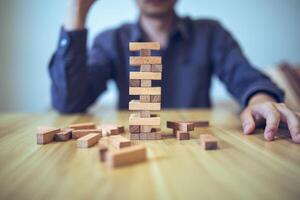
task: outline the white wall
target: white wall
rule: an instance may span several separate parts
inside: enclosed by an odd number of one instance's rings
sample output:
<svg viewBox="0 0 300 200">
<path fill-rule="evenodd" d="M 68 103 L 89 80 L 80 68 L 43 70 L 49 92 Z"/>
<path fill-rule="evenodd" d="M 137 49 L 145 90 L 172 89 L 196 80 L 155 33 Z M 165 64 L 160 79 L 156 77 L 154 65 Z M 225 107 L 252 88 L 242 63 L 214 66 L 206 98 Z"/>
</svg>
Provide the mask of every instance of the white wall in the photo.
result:
<svg viewBox="0 0 300 200">
<path fill-rule="evenodd" d="M 53 0 L 49 1 L 33 0 L 9 0 L 0 2 L 0 111 L 30 111 L 37 112 L 44 111 L 50 108 L 50 95 L 49 88 L 50 84 L 47 70 L 47 66 L 50 56 L 56 47 L 59 29 L 63 18 L 66 0 Z M 221 21 L 234 35 L 238 39 L 246 54 L 253 64 L 260 67 L 278 63 L 282 60 L 287 60 L 300 63 L 300 0 L 229 0 L 225 1 L 215 0 L 179 0 L 177 8 L 180 15 L 189 15 L 193 17 L 212 17 Z M 88 24 L 90 28 L 89 41 L 100 31 L 110 27 L 114 27 L 126 21 L 134 21 L 137 16 L 137 12 L 134 0 L 122 0 L 118 1 L 102 0 L 95 4 L 89 16 Z M 214 85 L 212 93 L 214 99 L 229 99 L 228 95 L 218 81 L 214 81 Z M 110 91 L 100 101 L 106 105 L 113 106 L 107 99 L 116 99 L 116 92 L 114 86 L 110 83 Z"/>
</svg>

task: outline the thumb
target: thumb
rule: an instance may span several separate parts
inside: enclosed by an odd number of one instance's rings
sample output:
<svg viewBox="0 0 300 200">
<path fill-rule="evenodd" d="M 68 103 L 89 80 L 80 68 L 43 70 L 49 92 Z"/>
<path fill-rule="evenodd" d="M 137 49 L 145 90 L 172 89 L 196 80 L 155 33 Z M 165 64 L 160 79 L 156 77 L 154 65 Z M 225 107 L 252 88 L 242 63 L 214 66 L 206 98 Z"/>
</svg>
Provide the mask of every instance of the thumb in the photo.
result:
<svg viewBox="0 0 300 200">
<path fill-rule="evenodd" d="M 242 122 L 243 132 L 246 134 L 250 134 L 254 132 L 255 128 L 255 122 L 253 117 L 252 112 L 250 108 L 246 108 L 242 113 L 240 116 L 241 122 Z"/>
</svg>

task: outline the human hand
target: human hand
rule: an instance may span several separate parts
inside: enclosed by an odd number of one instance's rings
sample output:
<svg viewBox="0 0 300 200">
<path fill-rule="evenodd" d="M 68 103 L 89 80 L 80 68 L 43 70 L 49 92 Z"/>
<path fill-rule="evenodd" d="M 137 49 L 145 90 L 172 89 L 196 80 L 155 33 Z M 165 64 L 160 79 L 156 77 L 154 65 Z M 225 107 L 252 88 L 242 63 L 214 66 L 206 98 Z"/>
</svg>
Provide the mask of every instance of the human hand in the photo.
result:
<svg viewBox="0 0 300 200">
<path fill-rule="evenodd" d="M 265 139 L 269 141 L 273 140 L 277 132 L 280 122 L 282 122 L 286 124 L 290 132 L 293 142 L 300 144 L 300 116 L 287 107 L 284 103 L 278 103 L 272 98 L 268 94 L 258 93 L 251 98 L 248 105 L 241 114 L 240 117 L 242 123 L 243 129 L 244 134 L 252 134 L 255 130 L 256 127 L 261 125 L 265 123 L 266 124 L 264 134 Z"/>
</svg>

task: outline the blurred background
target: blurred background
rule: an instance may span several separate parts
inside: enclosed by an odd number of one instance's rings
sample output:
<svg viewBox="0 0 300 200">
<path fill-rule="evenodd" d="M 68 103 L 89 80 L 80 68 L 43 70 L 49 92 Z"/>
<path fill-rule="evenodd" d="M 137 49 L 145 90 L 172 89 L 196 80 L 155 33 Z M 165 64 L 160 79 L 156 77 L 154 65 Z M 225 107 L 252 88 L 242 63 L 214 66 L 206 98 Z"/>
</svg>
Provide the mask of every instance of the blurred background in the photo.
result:
<svg viewBox="0 0 300 200">
<path fill-rule="evenodd" d="M 49 1 L 33 0 L 0 0 L 0 112 L 13 111 L 42 112 L 51 109 L 50 96 L 50 82 L 47 67 L 49 60 L 57 45 L 59 32 L 64 16 L 67 0 L 53 0 Z M 284 60 L 294 63 L 300 63 L 300 0 L 229 0 L 225 1 L 215 0 L 179 0 L 177 6 L 178 13 L 182 16 L 190 16 L 194 18 L 213 18 L 219 20 L 235 37 L 239 42 L 246 55 L 254 65 L 264 71 L 268 71 Z M 116 27 L 122 23 L 136 21 L 138 13 L 134 0 L 113 1 L 109 0 L 101 0 L 95 4 L 90 13 L 87 25 L 89 29 L 89 46 L 96 34 L 106 29 Z M 117 91 L 113 82 L 108 82 L 109 88 L 99 99 L 97 106 L 108 108 L 115 108 L 117 100 Z M 214 78 L 211 94 L 214 104 L 233 101 L 217 78 Z"/>
</svg>

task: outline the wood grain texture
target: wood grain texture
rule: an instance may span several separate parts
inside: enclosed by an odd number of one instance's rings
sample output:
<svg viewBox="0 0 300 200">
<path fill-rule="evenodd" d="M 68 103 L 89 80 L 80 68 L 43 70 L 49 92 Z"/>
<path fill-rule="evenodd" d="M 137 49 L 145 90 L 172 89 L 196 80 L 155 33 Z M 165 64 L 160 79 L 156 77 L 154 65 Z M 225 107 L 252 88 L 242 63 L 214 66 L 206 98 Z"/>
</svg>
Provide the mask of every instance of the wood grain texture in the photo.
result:
<svg viewBox="0 0 300 200">
<path fill-rule="evenodd" d="M 159 103 L 145 103 L 141 102 L 138 100 L 131 100 L 129 103 L 129 110 L 133 110 L 134 112 L 134 110 L 143 111 L 141 110 L 150 111 L 157 111 L 161 109 L 161 104 Z"/>
<path fill-rule="evenodd" d="M 137 66 L 151 64 L 161 64 L 162 62 L 162 60 L 160 56 L 143 56 L 145 57 L 137 56 L 130 56 L 129 61 L 130 65 L 133 66 Z"/>
<path fill-rule="evenodd" d="M 147 80 L 161 80 L 162 76 L 161 77 L 161 72 L 130 72 L 130 79 L 134 79 Z"/>
<path fill-rule="evenodd" d="M 129 87 L 129 95 L 161 95 L 161 87 L 150 87 L 146 88 L 136 87 Z"/>
<path fill-rule="evenodd" d="M 144 49 L 149 50 L 160 50 L 160 43 L 158 42 L 130 42 L 129 45 L 129 50 L 132 51 L 139 51 Z"/>
<path fill-rule="evenodd" d="M 157 126 L 161 124 L 161 122 L 160 117 L 141 118 L 138 114 L 133 113 L 133 114 L 130 115 L 129 120 L 129 125 L 150 125 Z"/>
<path fill-rule="evenodd" d="M 300 181 L 300 146 L 293 144 L 289 138 L 284 138 L 286 131 L 281 129 L 276 140 L 272 142 L 264 141 L 263 130 L 258 129 L 254 135 L 244 135 L 241 130 L 241 126 L 237 112 L 222 110 L 168 110 L 160 112 L 162 123 L 162 134 L 166 136 L 161 140 L 148 141 L 133 140 L 133 144 L 142 144 L 147 147 L 148 157 L 147 161 L 134 165 L 113 170 L 99 161 L 99 145 L 86 149 L 76 149 L 76 140 L 70 140 L 66 142 L 55 142 L 45 145 L 36 145 L 36 126 L 43 125 L 64 128 L 70 124 L 91 121 L 98 123 L 117 123 L 128 127 L 128 117 L 131 112 L 121 112 L 107 111 L 99 112 L 95 115 L 81 115 L 61 116 L 56 113 L 40 114 L 6 113 L 0 114 L 0 199 L 17 199 L 28 200 L 51 199 L 70 199 L 74 200 L 87 199 L 214 199 L 299 199 L 300 193 L 299 187 Z M 191 132 L 191 139 L 180 141 L 167 135 L 172 134 L 172 130 L 166 128 L 166 120 L 209 120 L 211 127 L 200 127 Z M 204 151 L 198 143 L 200 134 L 212 134 L 219 140 L 219 149 L 215 151 Z M 124 135 L 129 138 L 128 129 Z"/>
</svg>

